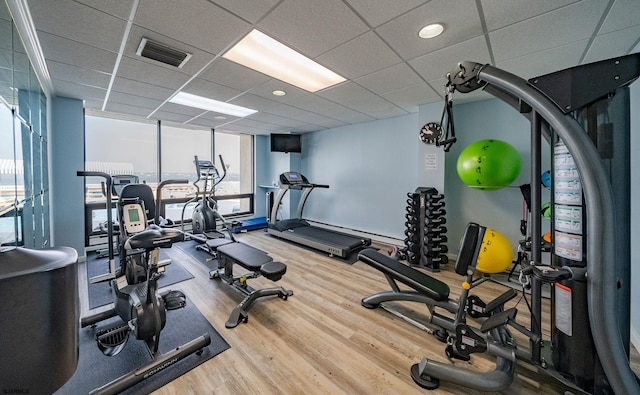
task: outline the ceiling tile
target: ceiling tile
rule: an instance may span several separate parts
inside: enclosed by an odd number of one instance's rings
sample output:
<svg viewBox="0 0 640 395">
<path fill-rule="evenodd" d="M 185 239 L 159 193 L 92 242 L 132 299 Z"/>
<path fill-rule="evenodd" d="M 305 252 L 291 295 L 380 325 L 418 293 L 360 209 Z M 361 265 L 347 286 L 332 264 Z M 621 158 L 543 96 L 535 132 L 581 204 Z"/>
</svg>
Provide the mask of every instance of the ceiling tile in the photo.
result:
<svg viewBox="0 0 640 395">
<path fill-rule="evenodd" d="M 589 38 L 594 33 L 594 28 L 601 18 L 602 13 L 606 6 L 606 2 L 595 0 L 588 0 L 565 7 L 489 33 L 492 48 L 496 62 L 498 62 L 555 47 L 575 42 Z M 577 19 L 576 15 L 581 15 Z"/>
<path fill-rule="evenodd" d="M 608 33 L 634 26 L 638 26 L 640 23 L 640 5 L 638 0 L 616 0 L 606 17 L 606 18 L 599 32 L 601 34 Z"/>
<path fill-rule="evenodd" d="M 96 87 L 88 86 L 71 82 L 60 80 L 52 80 L 54 89 L 56 96 L 78 99 L 96 99 L 103 100 L 106 94 L 107 90 Z"/>
<path fill-rule="evenodd" d="M 386 68 L 402 61 L 374 32 L 368 32 L 324 54 L 317 58 L 318 62 L 346 78 L 352 79 Z"/>
<path fill-rule="evenodd" d="M 357 84 L 352 82 L 347 82 L 319 92 L 319 95 L 349 108 L 365 113 L 372 111 L 378 111 L 386 109 L 392 106 L 389 102 L 369 91 Z"/>
<path fill-rule="evenodd" d="M 297 101 L 297 99 L 308 94 L 307 91 L 281 81 L 276 79 L 271 79 L 266 82 L 251 89 L 250 93 L 276 101 L 281 103 L 285 103 Z M 276 90 L 281 90 L 287 93 L 285 96 L 275 96 L 272 92 Z"/>
<path fill-rule="evenodd" d="M 114 16 L 127 20 L 131 13 L 134 4 L 133 0 L 105 1 L 103 0 L 74 0 L 76 1 Z M 31 3 L 31 0 L 28 1 Z"/>
<path fill-rule="evenodd" d="M 195 78 L 188 83 L 181 91 L 212 99 L 225 102 L 243 93 L 240 91 L 199 78 Z"/>
<path fill-rule="evenodd" d="M 149 84 L 120 77 L 116 77 L 112 86 L 113 91 L 145 97 L 152 98 L 163 101 L 169 98 L 175 91 L 170 89 Z"/>
<path fill-rule="evenodd" d="M 90 7 L 75 2 L 71 0 L 29 0 L 29 7 L 34 23 L 40 30 L 102 49 L 118 52 L 126 26 L 126 21 Z"/>
<path fill-rule="evenodd" d="M 52 78 L 65 81 L 107 89 L 111 78 L 111 74 L 106 73 L 57 62 L 51 60 L 47 62 L 47 67 Z"/>
<path fill-rule="evenodd" d="M 424 0 L 395 0 L 391 1 L 387 0 L 347 0 L 347 2 L 355 9 L 357 13 L 365 19 L 370 26 L 375 27 L 392 19 L 424 3 Z"/>
<path fill-rule="evenodd" d="M 218 84 L 220 84 L 242 91 L 246 91 L 267 81 L 271 78 L 268 76 L 238 64 L 222 58 L 218 58 L 206 69 L 198 77 Z"/>
<path fill-rule="evenodd" d="M 587 45 L 588 40 L 583 40 L 578 42 L 523 56 L 516 58 L 503 61 L 497 62 L 496 66 L 512 73 L 526 79 L 546 74 L 578 65 Z"/>
<path fill-rule="evenodd" d="M 161 106 L 158 111 L 169 112 L 186 115 L 192 118 L 200 115 L 206 112 L 206 110 L 201 109 L 193 107 L 167 102 Z"/>
<path fill-rule="evenodd" d="M 230 0 L 215 0 L 213 2 L 253 24 L 266 14 L 273 6 L 279 2 L 279 0 L 244 1 Z"/>
<path fill-rule="evenodd" d="M 38 30 L 37 34 L 46 59 L 56 61 L 60 63 L 71 64 L 88 69 L 100 71 L 108 73 L 112 73 L 117 57 L 117 53 L 101 49 L 60 37 Z"/>
<path fill-rule="evenodd" d="M 507 1 L 501 0 L 481 0 L 482 7 L 488 31 L 495 30 L 545 13 L 570 4 L 578 2 L 580 0 L 511 0 Z"/>
<path fill-rule="evenodd" d="M 583 61 L 582 64 L 603 60 L 628 54 L 631 49 L 637 44 L 640 39 L 640 26 L 635 26 L 625 29 L 616 31 L 606 34 L 599 35 L 593 40 Z"/>
<path fill-rule="evenodd" d="M 165 121 L 169 121 L 179 123 L 183 123 L 194 117 L 188 115 L 175 113 L 167 111 L 157 111 L 151 115 L 151 118 L 160 120 Z"/>
<path fill-rule="evenodd" d="M 245 93 L 229 101 L 229 103 L 253 109 L 258 111 L 262 111 L 270 109 L 279 104 L 277 101 L 264 98 L 264 97 L 259 96 L 248 93 Z"/>
<path fill-rule="evenodd" d="M 291 46 L 305 55 L 313 58 L 336 47 L 357 36 L 367 31 L 368 27 L 340 0 L 285 0 L 258 24 L 258 29 L 272 37 Z M 327 21 L 331 21 L 329 29 Z"/>
<path fill-rule="evenodd" d="M 401 63 L 359 78 L 355 80 L 358 84 L 377 94 L 382 94 L 394 91 L 415 85 L 423 83 L 423 81 L 406 63 Z"/>
<path fill-rule="evenodd" d="M 439 49 L 444 48 L 483 34 L 481 23 L 474 3 L 465 1 L 432 0 L 424 5 L 375 29 L 382 38 L 393 47 L 405 61 Z M 445 31 L 438 37 L 431 39 L 421 39 L 418 35 L 419 30 L 429 24 L 438 22 L 445 24 Z"/>
<path fill-rule="evenodd" d="M 409 112 L 399 107 L 394 106 L 384 110 L 368 112 L 367 115 L 377 119 L 382 119 L 396 117 L 398 116 L 407 115 Z"/>
<path fill-rule="evenodd" d="M 127 94 L 119 92 L 112 90 L 109 95 L 108 101 L 121 104 L 128 104 L 136 106 L 150 109 L 149 113 L 150 112 L 160 106 L 164 102 L 161 100 L 153 99 L 135 95 L 131 94 Z"/>
<path fill-rule="evenodd" d="M 427 81 L 433 80 L 441 77 L 444 78 L 459 62 L 468 60 L 480 63 L 490 63 L 491 60 L 484 36 L 480 36 L 466 41 L 453 46 L 447 47 L 409 61 L 409 64 Z"/>
<path fill-rule="evenodd" d="M 180 0 L 179 5 L 173 0 L 141 0 L 135 19 L 135 24 L 201 49 L 213 54 L 217 54 L 223 50 L 232 42 L 249 32 L 251 25 L 207 0 Z"/>
<path fill-rule="evenodd" d="M 424 104 L 436 101 L 442 100 L 441 96 L 437 93 L 425 83 L 421 83 L 391 92 L 386 93 L 382 95 L 385 99 L 411 113 L 418 111 L 418 106 Z"/>
<path fill-rule="evenodd" d="M 117 71 L 117 76 L 146 83 L 153 85 L 169 88 L 174 90 L 182 86 L 189 80 L 190 76 L 173 70 L 169 70 L 157 64 L 136 59 L 123 56 Z"/>
<path fill-rule="evenodd" d="M 108 102 L 105 111 L 117 113 L 121 113 L 138 116 L 142 118 L 145 118 L 152 112 L 148 109 L 143 107 L 139 107 L 128 104 L 124 104 L 111 102 Z"/>
</svg>

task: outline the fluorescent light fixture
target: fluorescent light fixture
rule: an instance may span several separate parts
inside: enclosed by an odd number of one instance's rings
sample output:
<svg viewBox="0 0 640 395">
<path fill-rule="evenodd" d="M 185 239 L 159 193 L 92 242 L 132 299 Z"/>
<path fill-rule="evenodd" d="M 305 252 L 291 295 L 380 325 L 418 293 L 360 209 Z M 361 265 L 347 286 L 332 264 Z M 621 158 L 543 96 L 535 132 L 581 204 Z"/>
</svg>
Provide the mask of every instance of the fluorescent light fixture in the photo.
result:
<svg viewBox="0 0 640 395">
<path fill-rule="evenodd" d="M 238 43 L 222 56 L 227 59 L 235 62 L 310 92 L 314 92 L 339 83 L 345 81 L 345 78 L 328 69 L 259 31 L 254 29 Z"/>
<path fill-rule="evenodd" d="M 434 23 L 436 24 L 431 24 L 424 27 L 418 33 L 419 37 L 424 38 L 433 38 L 439 36 L 444 30 L 444 25 L 443 25 L 439 23 Z"/>
<path fill-rule="evenodd" d="M 195 95 L 183 92 L 180 92 L 168 101 L 169 102 L 197 108 L 238 117 L 245 117 L 257 112 L 256 110 L 250 109 L 243 107 Z"/>
</svg>

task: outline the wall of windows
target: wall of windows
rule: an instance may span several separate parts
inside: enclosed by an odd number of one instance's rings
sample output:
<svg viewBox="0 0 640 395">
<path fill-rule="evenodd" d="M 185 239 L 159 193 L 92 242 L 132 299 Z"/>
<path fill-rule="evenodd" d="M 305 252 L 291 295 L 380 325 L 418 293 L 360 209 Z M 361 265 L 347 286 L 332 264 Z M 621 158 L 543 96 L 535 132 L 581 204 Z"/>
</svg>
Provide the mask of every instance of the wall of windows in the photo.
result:
<svg viewBox="0 0 640 395">
<path fill-rule="evenodd" d="M 181 128 L 160 123 L 141 123 L 86 115 L 85 120 L 85 169 L 104 172 L 112 175 L 129 174 L 138 176 L 140 181 L 149 184 L 154 191 L 160 181 L 177 180 L 188 180 L 189 184 L 171 184 L 163 188 L 160 212 L 163 217 L 177 222 L 181 221 L 185 203 L 191 201 L 184 211 L 184 220 L 190 222 L 192 212 L 204 187 L 203 180 L 197 183 L 198 188 L 194 187 L 197 177 L 194 159 L 212 161 L 215 148 L 215 164 L 221 176 L 223 172 L 218 156 L 223 155 L 227 172 L 225 179 L 214 189 L 219 213 L 226 217 L 253 213 L 253 137 L 249 135 L 239 135 L 213 131 Z M 105 199 L 99 178 L 86 180 L 87 236 L 100 234 L 100 224 L 106 220 Z"/>
<path fill-rule="evenodd" d="M 5 2 L 0 2 L 0 245 L 23 245 L 30 248 L 42 248 L 49 246 L 50 234 L 48 150 L 47 117 L 47 99 L 41 87 L 20 39 Z"/>
</svg>

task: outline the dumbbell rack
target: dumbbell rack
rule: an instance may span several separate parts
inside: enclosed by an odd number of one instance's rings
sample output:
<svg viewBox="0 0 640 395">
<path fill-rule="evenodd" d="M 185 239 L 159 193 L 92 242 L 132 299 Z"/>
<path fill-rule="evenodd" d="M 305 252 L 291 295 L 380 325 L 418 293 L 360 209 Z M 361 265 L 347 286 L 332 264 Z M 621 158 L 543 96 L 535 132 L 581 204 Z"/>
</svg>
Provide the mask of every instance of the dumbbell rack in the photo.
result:
<svg viewBox="0 0 640 395">
<path fill-rule="evenodd" d="M 448 263 L 447 253 L 448 249 L 446 245 L 447 239 L 446 233 L 448 229 L 443 225 L 446 224 L 444 195 L 439 193 L 435 188 L 418 187 L 414 193 L 408 193 L 406 212 L 405 248 L 407 260 L 411 266 L 421 267 L 433 272 L 440 271 L 440 265 Z"/>
</svg>

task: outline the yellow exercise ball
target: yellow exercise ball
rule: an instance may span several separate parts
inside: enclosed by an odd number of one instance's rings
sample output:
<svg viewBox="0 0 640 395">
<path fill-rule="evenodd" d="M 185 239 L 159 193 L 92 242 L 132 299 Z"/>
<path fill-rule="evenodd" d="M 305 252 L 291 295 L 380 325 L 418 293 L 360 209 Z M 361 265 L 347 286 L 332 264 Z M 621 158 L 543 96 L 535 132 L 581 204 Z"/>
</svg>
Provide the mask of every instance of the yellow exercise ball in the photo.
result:
<svg viewBox="0 0 640 395">
<path fill-rule="evenodd" d="M 480 248 L 475 268 L 479 271 L 487 274 L 504 272 L 510 265 L 513 259 L 513 250 L 510 243 L 506 237 L 494 229 L 486 228 Z"/>
</svg>

